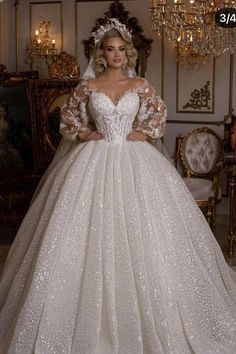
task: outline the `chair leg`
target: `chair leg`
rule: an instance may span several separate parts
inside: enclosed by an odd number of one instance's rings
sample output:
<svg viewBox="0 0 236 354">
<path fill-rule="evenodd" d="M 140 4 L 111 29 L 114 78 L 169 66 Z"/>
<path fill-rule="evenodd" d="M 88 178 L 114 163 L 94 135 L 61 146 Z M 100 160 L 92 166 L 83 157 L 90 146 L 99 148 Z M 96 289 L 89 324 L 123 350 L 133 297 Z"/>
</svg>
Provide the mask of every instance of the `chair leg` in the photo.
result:
<svg viewBox="0 0 236 354">
<path fill-rule="evenodd" d="M 207 212 L 207 220 L 209 225 L 211 229 L 213 228 L 213 224 L 215 219 L 215 202 L 214 198 L 209 198 L 209 200 Z"/>
</svg>

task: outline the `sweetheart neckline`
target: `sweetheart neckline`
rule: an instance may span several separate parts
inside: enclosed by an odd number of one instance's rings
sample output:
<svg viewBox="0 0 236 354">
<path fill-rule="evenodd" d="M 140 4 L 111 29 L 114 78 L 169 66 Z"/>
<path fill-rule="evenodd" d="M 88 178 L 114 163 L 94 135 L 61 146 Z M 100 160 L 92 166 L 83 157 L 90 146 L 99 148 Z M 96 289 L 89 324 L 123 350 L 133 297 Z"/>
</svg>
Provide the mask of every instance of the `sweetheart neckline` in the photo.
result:
<svg viewBox="0 0 236 354">
<path fill-rule="evenodd" d="M 99 89 L 91 89 L 91 92 L 99 93 L 106 97 L 111 102 L 114 107 L 117 107 L 122 99 L 124 98 L 127 93 L 136 93 L 134 94 L 138 95 L 137 92 L 137 88 L 135 89 L 127 89 L 123 91 L 119 98 L 119 99 L 114 102 L 103 90 Z"/>
</svg>

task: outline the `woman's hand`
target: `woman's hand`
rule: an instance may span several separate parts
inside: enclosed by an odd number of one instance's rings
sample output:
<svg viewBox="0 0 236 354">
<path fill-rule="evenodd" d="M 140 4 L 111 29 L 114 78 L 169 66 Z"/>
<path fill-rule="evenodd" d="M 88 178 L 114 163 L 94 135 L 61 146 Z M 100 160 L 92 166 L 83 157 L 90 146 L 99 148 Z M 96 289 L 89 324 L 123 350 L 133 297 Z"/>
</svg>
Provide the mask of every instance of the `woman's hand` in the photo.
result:
<svg viewBox="0 0 236 354">
<path fill-rule="evenodd" d="M 99 140 L 103 139 L 103 134 L 97 131 L 92 131 L 90 132 L 84 132 L 84 133 L 82 132 L 78 134 L 78 135 L 80 139 L 85 141 L 94 140 Z"/>
<path fill-rule="evenodd" d="M 138 131 L 134 131 L 136 130 L 132 131 L 127 135 L 127 140 L 136 141 L 142 141 L 147 140 L 147 139 L 146 135 Z"/>
</svg>

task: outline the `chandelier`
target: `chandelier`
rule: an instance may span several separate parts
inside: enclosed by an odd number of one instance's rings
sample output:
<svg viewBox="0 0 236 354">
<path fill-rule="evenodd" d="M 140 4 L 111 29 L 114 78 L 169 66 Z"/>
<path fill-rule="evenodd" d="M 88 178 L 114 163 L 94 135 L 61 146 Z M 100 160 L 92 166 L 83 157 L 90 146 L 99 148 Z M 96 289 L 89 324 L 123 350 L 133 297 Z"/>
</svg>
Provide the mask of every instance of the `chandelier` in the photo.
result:
<svg viewBox="0 0 236 354">
<path fill-rule="evenodd" d="M 31 39 L 28 44 L 26 49 L 28 58 L 30 60 L 31 64 L 35 61 L 37 61 L 40 67 L 44 63 L 42 62 L 46 62 L 48 64 L 55 54 L 57 54 L 56 43 L 55 39 L 51 39 L 49 34 L 51 25 L 51 21 L 40 21 L 35 32 L 35 34 Z"/>
<path fill-rule="evenodd" d="M 233 11 L 235 16 L 230 19 L 235 21 L 234 26 L 236 26 L 236 0 L 171 0 L 152 0 L 152 7 L 149 9 L 150 13 L 152 30 L 156 32 L 160 37 L 162 34 L 166 35 L 169 41 L 175 44 L 177 52 L 177 60 L 181 63 L 186 63 L 191 66 L 200 65 L 204 65 L 211 56 L 218 57 L 225 53 L 229 53 L 233 54 L 236 50 L 236 27 L 232 28 L 223 28 L 216 23 L 216 12 L 220 10 Z"/>
</svg>

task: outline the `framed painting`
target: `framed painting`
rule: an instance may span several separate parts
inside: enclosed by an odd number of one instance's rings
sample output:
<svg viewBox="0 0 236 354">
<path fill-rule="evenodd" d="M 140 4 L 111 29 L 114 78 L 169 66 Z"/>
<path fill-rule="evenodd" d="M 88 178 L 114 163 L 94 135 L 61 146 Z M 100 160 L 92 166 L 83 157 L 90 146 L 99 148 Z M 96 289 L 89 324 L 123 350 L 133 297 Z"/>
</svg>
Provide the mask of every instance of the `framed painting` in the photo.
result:
<svg viewBox="0 0 236 354">
<path fill-rule="evenodd" d="M 60 112 L 60 107 L 74 88 L 78 84 L 78 80 L 51 80 L 53 79 L 40 80 L 34 72 L 27 72 L 20 75 L 7 73 L 0 77 L 0 242 L 4 243 L 8 243 L 12 241 L 16 231 L 26 213 L 34 192 L 44 171 L 49 165 L 61 140 L 61 136 L 59 132 Z M 2 230 L 7 229 L 7 235 L 9 235 L 9 226 L 13 228 L 12 239 L 3 241 L 4 236 Z"/>
<path fill-rule="evenodd" d="M 31 96 L 29 89 L 29 82 L 32 78 L 28 74 L 20 76 L 8 73 L 0 82 L 0 232 L 0 238 L 4 237 L 2 231 L 6 226 L 10 226 L 15 229 L 18 227 L 27 210 L 29 204 L 40 177 L 35 168 L 35 146 L 32 131 L 32 120 L 33 118 Z"/>
</svg>

